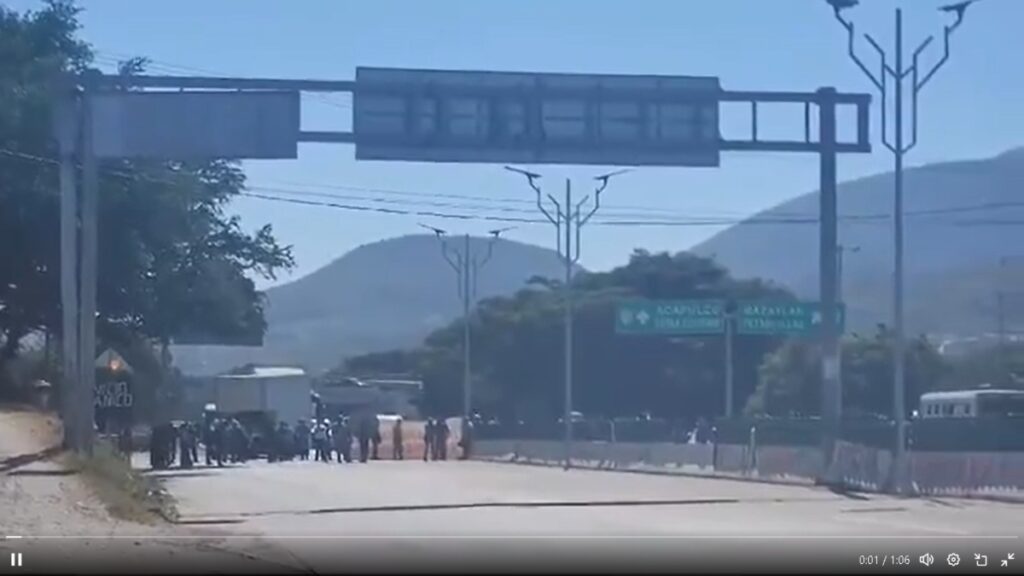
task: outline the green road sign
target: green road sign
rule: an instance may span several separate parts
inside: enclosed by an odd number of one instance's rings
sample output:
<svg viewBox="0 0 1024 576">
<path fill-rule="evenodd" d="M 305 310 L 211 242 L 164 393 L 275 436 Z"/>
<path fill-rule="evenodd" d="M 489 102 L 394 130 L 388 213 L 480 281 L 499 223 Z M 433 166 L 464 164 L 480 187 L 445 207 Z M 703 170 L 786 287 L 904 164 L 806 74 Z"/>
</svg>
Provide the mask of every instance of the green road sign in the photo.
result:
<svg viewBox="0 0 1024 576">
<path fill-rule="evenodd" d="M 724 302 L 715 300 L 661 301 L 637 300 L 624 302 L 618 305 L 616 313 L 616 331 L 621 334 L 652 335 L 687 335 L 720 334 L 725 331 L 724 314 Z"/>
<path fill-rule="evenodd" d="M 737 333 L 749 335 L 774 335 L 813 336 L 817 334 L 822 320 L 820 303 L 801 302 L 787 303 L 767 303 L 747 302 L 738 304 L 736 313 L 737 319 Z M 840 334 L 844 331 L 845 317 L 845 307 L 840 303 L 837 321 Z"/>
</svg>

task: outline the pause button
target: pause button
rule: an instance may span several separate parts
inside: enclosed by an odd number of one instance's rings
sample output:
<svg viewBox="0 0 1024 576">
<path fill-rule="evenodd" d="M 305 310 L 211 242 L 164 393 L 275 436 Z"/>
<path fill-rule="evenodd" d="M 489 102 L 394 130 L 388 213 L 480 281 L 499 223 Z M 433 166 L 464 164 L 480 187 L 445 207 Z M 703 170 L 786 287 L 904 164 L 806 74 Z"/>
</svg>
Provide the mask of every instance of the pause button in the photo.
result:
<svg viewBox="0 0 1024 576">
<path fill-rule="evenodd" d="M 10 567 L 23 567 L 23 558 L 22 553 L 18 552 L 19 553 L 11 552 L 10 555 Z"/>
</svg>

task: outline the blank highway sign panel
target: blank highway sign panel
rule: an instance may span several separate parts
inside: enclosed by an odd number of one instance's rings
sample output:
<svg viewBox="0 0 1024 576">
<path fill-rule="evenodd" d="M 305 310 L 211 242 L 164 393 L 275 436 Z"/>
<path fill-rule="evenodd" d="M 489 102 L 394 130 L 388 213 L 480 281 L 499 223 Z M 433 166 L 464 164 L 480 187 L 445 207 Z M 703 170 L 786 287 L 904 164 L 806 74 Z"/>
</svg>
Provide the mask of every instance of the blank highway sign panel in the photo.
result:
<svg viewBox="0 0 1024 576">
<path fill-rule="evenodd" d="M 357 159 L 451 162 L 649 166 L 717 166 L 720 158 L 719 106 L 720 82 L 711 77 L 564 74 L 357 68 L 353 116 Z"/>
<path fill-rule="evenodd" d="M 297 159 L 297 146 L 300 129 L 300 100 L 298 91 L 243 91 L 197 92 L 104 92 L 91 95 L 91 108 L 93 116 L 93 144 L 96 156 L 102 158 L 147 158 L 173 160 L 195 160 L 215 158 L 242 159 Z"/>
</svg>

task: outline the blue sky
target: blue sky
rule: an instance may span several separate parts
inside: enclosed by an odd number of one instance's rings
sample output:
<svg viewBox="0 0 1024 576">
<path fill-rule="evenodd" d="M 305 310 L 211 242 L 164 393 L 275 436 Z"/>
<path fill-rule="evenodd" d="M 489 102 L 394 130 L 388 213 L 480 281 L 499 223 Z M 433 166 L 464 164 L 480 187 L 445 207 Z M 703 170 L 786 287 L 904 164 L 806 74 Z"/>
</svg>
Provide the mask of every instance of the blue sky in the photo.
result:
<svg viewBox="0 0 1024 576">
<path fill-rule="evenodd" d="M 829 84 L 848 91 L 868 91 L 868 83 L 845 54 L 845 35 L 822 0 L 301 0 L 81 0 L 83 36 L 96 47 L 103 68 L 128 55 L 150 56 L 156 73 L 335 79 L 352 79 L 357 65 L 561 72 L 716 75 L 727 89 L 772 90 L 812 90 Z M 1024 53 L 1024 1 L 984 0 L 972 8 L 963 27 L 953 37 L 953 57 L 921 96 L 921 143 L 908 160 L 913 165 L 942 160 L 985 157 L 1024 143 L 1024 115 L 1016 104 L 1024 78 L 1013 70 L 1011 55 Z M 476 165 L 355 162 L 352 148 L 345 145 L 303 145 L 299 160 L 246 163 L 253 187 L 337 193 L 402 202 L 440 201 L 397 192 L 473 195 L 493 199 L 469 202 L 475 206 L 530 208 L 513 202 L 532 198 L 523 181 L 493 165 Z M 650 208 L 665 216 L 740 217 L 817 188 L 817 160 L 814 156 L 735 153 L 724 156 L 720 169 L 656 168 L 639 170 L 612 182 L 605 196 L 609 213 L 636 212 L 636 207 Z M 311 272 L 354 247 L 388 237 L 422 231 L 416 223 L 438 224 L 456 233 L 483 233 L 494 223 L 452 221 L 298 206 L 245 198 L 232 207 L 250 228 L 269 221 L 283 242 L 293 245 L 299 266 L 291 278 Z M 623 263 L 633 247 L 680 251 L 716 232 L 712 227 L 590 227 L 584 230 L 582 265 L 601 270 Z M 934 9 L 941 3 L 931 0 L 866 0 L 849 15 L 887 47 L 893 40 L 893 8 L 904 7 L 908 50 L 949 21 Z M 303 123 L 306 129 L 348 128 L 351 112 L 346 95 L 304 100 Z M 840 158 L 840 178 L 844 180 L 889 169 L 892 158 L 877 144 L 878 124 L 874 113 L 875 153 Z M 552 190 L 561 188 L 561 177 L 572 176 L 582 187 L 601 167 L 538 166 Z M 770 110 L 763 115 L 769 135 L 802 135 L 802 126 L 784 122 L 800 115 Z M 507 233 L 509 238 L 548 246 L 553 240 L 552 228 L 527 224 Z M 723 110 L 726 134 L 744 120 L 732 111 Z M 39 7 L 36 0 L 0 0 L 17 10 Z"/>
</svg>

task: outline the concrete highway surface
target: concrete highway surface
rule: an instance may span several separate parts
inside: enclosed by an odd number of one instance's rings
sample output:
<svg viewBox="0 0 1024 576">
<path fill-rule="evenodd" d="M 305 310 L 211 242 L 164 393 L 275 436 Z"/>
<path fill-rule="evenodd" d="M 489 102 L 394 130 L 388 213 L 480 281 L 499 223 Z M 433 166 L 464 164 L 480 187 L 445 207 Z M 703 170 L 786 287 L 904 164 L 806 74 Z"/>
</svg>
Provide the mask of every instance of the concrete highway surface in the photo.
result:
<svg viewBox="0 0 1024 576">
<path fill-rule="evenodd" d="M 477 462 L 378 461 L 362 464 L 302 462 L 268 463 L 262 461 L 220 468 L 156 471 L 178 503 L 181 525 L 233 542 L 238 548 L 308 572 L 385 568 L 413 569 L 530 566 L 570 568 L 666 568 L 687 561 L 695 569 L 712 569 L 710 562 L 768 564 L 789 560 L 789 571 L 835 570 L 837 561 L 851 570 L 872 568 L 864 563 L 887 562 L 886 554 L 911 554 L 916 569 L 919 555 L 929 552 L 944 560 L 953 551 L 973 562 L 973 553 L 1021 554 L 1020 538 L 1024 533 L 1024 505 L 961 499 L 903 499 L 877 495 L 840 494 L 821 488 L 706 478 L 678 477 Z M 802 554 L 807 564 L 792 564 Z"/>
</svg>

